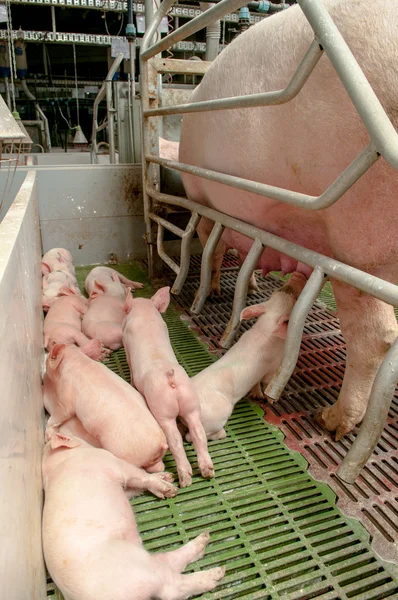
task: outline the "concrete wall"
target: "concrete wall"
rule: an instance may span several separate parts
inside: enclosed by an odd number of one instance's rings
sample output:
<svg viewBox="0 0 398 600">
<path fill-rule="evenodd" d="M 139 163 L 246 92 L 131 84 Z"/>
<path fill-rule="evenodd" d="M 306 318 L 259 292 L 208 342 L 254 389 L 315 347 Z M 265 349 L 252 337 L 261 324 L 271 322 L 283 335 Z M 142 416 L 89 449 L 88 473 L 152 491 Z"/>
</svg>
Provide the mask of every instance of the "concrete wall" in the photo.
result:
<svg viewBox="0 0 398 600">
<path fill-rule="evenodd" d="M 4 214 L 29 169 L 34 169 L 36 173 L 42 243 L 44 252 L 53 247 L 63 247 L 72 252 L 76 265 L 89 264 L 107 261 L 110 253 L 115 253 L 120 260 L 132 258 L 142 258 L 146 256 L 146 249 L 143 237 L 145 230 L 143 215 L 141 173 L 141 165 L 73 165 L 69 166 L 58 166 L 18 167 L 13 179 L 10 174 L 8 181 L 8 190 L 0 216 Z M 5 172 L 0 174 L 0 191 L 4 192 L 7 176 Z"/>
<path fill-rule="evenodd" d="M 40 241 L 35 172 L 30 172 L 0 226 L 0 337 L 1 341 L 0 378 L 1 385 L 0 408 L 0 598 L 10 600 L 44 599 L 46 595 L 46 584 L 41 545 L 41 514 L 42 506 L 41 455 L 43 440 L 43 408 L 41 388 L 41 366 L 43 357 L 42 338 L 41 282 L 40 261 Z"/>
</svg>

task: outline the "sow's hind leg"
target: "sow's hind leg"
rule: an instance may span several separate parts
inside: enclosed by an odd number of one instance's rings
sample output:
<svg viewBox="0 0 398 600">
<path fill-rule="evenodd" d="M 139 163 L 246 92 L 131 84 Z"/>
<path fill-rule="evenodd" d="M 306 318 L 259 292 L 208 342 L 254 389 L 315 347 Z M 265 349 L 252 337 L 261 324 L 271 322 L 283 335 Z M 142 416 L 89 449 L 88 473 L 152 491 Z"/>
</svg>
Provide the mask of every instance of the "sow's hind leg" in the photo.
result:
<svg viewBox="0 0 398 600">
<path fill-rule="evenodd" d="M 333 280 L 332 284 L 337 304 L 341 330 L 346 342 L 347 347 L 346 368 L 342 386 L 338 400 L 333 406 L 325 409 L 317 417 L 317 421 L 328 430 L 336 432 L 336 440 L 340 439 L 354 428 L 364 417 L 373 383 L 378 369 L 388 350 L 398 335 L 398 330 L 393 307 L 345 284 Z"/>
</svg>

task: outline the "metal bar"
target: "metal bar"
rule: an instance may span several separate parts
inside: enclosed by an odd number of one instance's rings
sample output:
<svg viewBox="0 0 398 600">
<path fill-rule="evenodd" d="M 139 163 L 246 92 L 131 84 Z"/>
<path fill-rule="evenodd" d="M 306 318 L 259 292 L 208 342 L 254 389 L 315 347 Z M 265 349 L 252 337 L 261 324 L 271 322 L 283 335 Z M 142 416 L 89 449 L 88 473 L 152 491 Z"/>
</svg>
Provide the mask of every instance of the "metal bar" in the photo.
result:
<svg viewBox="0 0 398 600">
<path fill-rule="evenodd" d="M 235 176 L 158 157 L 149 154 L 145 157 L 148 161 L 179 171 L 184 172 L 226 185 L 299 207 L 311 210 L 321 210 L 332 206 L 378 159 L 380 154 L 369 144 L 325 191 L 318 197 L 308 195 L 249 180 Z"/>
<path fill-rule="evenodd" d="M 148 47 L 149 44 L 145 44 L 142 48 L 141 57 L 144 61 L 167 49 L 174 44 L 190 36 L 215 21 L 225 16 L 228 12 L 232 12 L 240 8 L 246 4 L 245 0 L 223 0 L 210 9 L 199 15 L 152 46 Z M 164 0 L 155 15 L 157 21 L 157 15 L 162 13 L 162 18 L 168 11 L 175 2 L 175 0 Z M 151 39 L 158 26 L 157 24 L 147 39 Z"/>
<path fill-rule="evenodd" d="M 236 231 L 252 239 L 258 238 L 265 246 L 269 246 L 274 249 L 314 268 L 318 265 L 328 275 L 332 278 L 346 283 L 389 304 L 398 307 L 398 286 L 336 260 L 295 244 L 240 220 L 182 197 L 161 193 L 152 188 L 148 188 L 147 193 L 158 202 L 175 206 L 183 207 L 206 217 L 214 222 L 219 222 L 226 227 Z"/>
<path fill-rule="evenodd" d="M 337 472 L 340 479 L 352 484 L 358 476 L 361 470 L 373 452 L 382 433 L 396 386 L 398 382 L 398 338 L 387 353 L 383 361 L 378 370 L 372 389 L 366 413 L 358 434 L 352 446 L 345 457 Z"/>
<path fill-rule="evenodd" d="M 237 278 L 235 288 L 232 312 L 229 322 L 219 343 L 222 348 L 229 348 L 232 344 L 240 324 L 240 315 L 246 304 L 247 295 L 249 280 L 258 263 L 261 256 L 264 250 L 264 244 L 257 238 L 255 238 L 248 254 L 242 265 Z"/>
<path fill-rule="evenodd" d="M 47 152 L 51 152 L 51 139 L 49 127 L 48 122 L 48 120 L 46 116 L 43 112 L 39 104 L 36 104 L 36 108 L 35 106 L 37 112 L 44 124 L 44 129 L 46 138 Z"/>
<path fill-rule="evenodd" d="M 158 109 L 144 112 L 144 116 L 151 116 L 189 113 L 252 107 L 258 107 L 283 104 L 294 98 L 300 91 L 308 79 L 323 53 L 318 40 L 316 38 L 309 47 L 304 57 L 290 81 L 284 89 L 275 91 L 204 101 L 188 103 L 169 107 L 163 107 Z"/>
<path fill-rule="evenodd" d="M 155 111 L 147 111 L 146 116 L 155 116 L 159 114 L 180 114 L 198 112 L 203 112 L 241 108 L 252 107 L 257 107 L 283 104 L 294 98 L 302 88 L 324 52 L 319 44 L 319 40 L 315 39 L 310 46 L 307 52 L 289 83 L 284 89 L 275 91 L 217 99 L 213 100 L 189 103 L 162 108 Z"/>
<path fill-rule="evenodd" d="M 185 282 L 189 270 L 190 260 L 190 245 L 191 241 L 201 217 L 195 212 L 193 212 L 185 230 L 182 240 L 181 247 L 180 270 L 175 281 L 170 292 L 178 296 Z"/>
<path fill-rule="evenodd" d="M 104 128 L 104 126 L 98 126 L 98 108 L 100 103 L 109 92 L 108 83 L 111 82 L 115 74 L 123 59 L 123 53 L 118 53 L 113 62 L 111 67 L 108 72 L 106 79 L 102 85 L 93 103 L 93 119 L 92 136 L 91 140 L 92 144 L 92 151 L 91 158 L 97 160 L 96 155 L 98 151 L 96 137 L 98 132 Z M 115 155 L 114 150 L 114 134 L 113 137 L 113 160 Z M 109 143 L 110 149 L 110 162 L 112 162 L 111 157 L 111 146 Z M 108 108 L 108 98 L 107 100 L 107 110 Z M 109 121 L 109 112 L 108 114 L 108 123 Z"/>
<path fill-rule="evenodd" d="M 162 225 L 158 223 L 157 240 L 157 249 L 159 257 L 179 276 L 180 269 L 179 265 L 168 256 L 164 249 L 163 243 L 164 235 L 164 229 Z"/>
<path fill-rule="evenodd" d="M 108 132 L 109 154 L 109 158 L 110 164 L 115 164 L 115 139 L 114 120 L 114 116 L 115 110 L 113 107 L 113 101 L 112 80 L 106 82 L 106 96 L 107 114 Z"/>
<path fill-rule="evenodd" d="M 185 231 L 170 222 L 163 218 L 153 213 L 149 213 L 149 215 L 150 219 L 156 222 L 173 233 L 177 236 L 181 238 L 183 238 Z"/>
<path fill-rule="evenodd" d="M 52 31 L 55 35 L 56 31 L 56 22 L 55 11 L 55 7 L 53 6 L 51 6 L 51 15 L 52 27 Z"/>
<path fill-rule="evenodd" d="M 307 0 L 298 0 L 298 3 L 322 45 L 337 74 L 341 80 L 361 118 L 377 150 L 393 168 L 398 169 L 398 135 L 371 86 L 332 19 L 323 3 L 319 1 Z"/>
<path fill-rule="evenodd" d="M 106 129 L 107 125 L 108 127 L 108 122 L 106 121 L 104 122 L 100 125 L 96 127 L 96 132 L 97 134 L 101 131 L 105 129 Z"/>
<path fill-rule="evenodd" d="M 224 230 L 223 224 L 216 222 L 213 227 L 203 250 L 201 262 L 201 268 L 200 285 L 196 293 L 190 312 L 194 314 L 200 314 L 210 290 L 212 266 L 212 260 L 213 254 Z"/>
<path fill-rule="evenodd" d="M 204 75 L 208 70 L 212 63 L 208 61 L 201 61 L 173 59 L 160 58 L 158 59 L 154 59 L 153 64 L 158 73 L 164 74 L 168 73 L 175 74 L 183 73 L 188 74 Z"/>
<path fill-rule="evenodd" d="M 291 313 L 288 326 L 284 353 L 282 362 L 278 370 L 269 383 L 265 391 L 265 395 L 270 399 L 271 403 L 278 400 L 291 376 L 296 365 L 298 359 L 305 321 L 312 306 L 324 285 L 327 278 L 320 267 L 316 267 L 312 273 L 298 299 Z"/>
</svg>

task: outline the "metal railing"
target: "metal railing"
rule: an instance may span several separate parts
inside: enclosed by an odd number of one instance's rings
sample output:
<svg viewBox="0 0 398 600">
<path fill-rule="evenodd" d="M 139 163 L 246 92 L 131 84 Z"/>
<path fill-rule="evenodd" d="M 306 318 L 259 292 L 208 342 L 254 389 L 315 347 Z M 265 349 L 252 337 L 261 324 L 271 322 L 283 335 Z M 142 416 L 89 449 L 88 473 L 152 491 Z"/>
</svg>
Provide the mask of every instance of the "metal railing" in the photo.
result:
<svg viewBox="0 0 398 600">
<path fill-rule="evenodd" d="M 382 156 L 393 168 L 398 169 L 398 135 L 373 90 L 321 0 L 298 0 L 299 5 L 313 29 L 315 37 L 288 85 L 282 90 L 257 94 L 192 103 L 170 107 L 159 107 L 157 76 L 161 70 L 158 63 L 167 64 L 167 59 L 155 59 L 157 54 L 208 25 L 225 14 L 247 4 L 241 0 L 224 0 L 151 46 L 151 40 L 163 17 L 174 3 L 174 0 L 163 0 L 144 37 L 141 47 L 141 93 L 143 122 L 142 149 L 144 204 L 148 250 L 149 274 L 153 276 L 155 261 L 155 227 L 158 226 L 157 244 L 158 254 L 178 275 L 171 292 L 179 294 L 189 268 L 189 242 L 201 215 L 216 223 L 203 251 L 200 287 L 191 310 L 196 313 L 200 312 L 210 289 L 210 275 L 212 255 L 225 227 L 237 231 L 255 241 L 240 270 L 237 281 L 231 318 L 220 344 L 229 348 L 239 325 L 239 315 L 245 304 L 249 279 L 265 247 L 269 247 L 310 266 L 314 269 L 294 310 L 289 325 L 283 362 L 277 374 L 267 387 L 266 394 L 273 399 L 278 399 L 294 369 L 299 351 L 305 318 L 328 275 L 394 306 L 398 306 L 398 287 L 388 282 L 335 260 L 287 241 L 242 221 L 189 200 L 160 192 L 159 167 L 164 166 L 303 208 L 317 210 L 330 207 Z M 349 95 L 369 134 L 371 142 L 330 186 L 321 196 L 315 197 L 174 161 L 159 158 L 158 140 L 159 134 L 159 119 L 161 115 L 180 114 L 282 104 L 294 98 L 302 88 L 324 52 L 328 57 Z M 366 415 L 358 436 L 339 469 L 339 477 L 353 483 L 372 452 L 381 434 L 394 386 L 398 380 L 398 341 L 395 341 L 379 369 L 371 394 Z M 175 232 L 183 239 L 180 266 L 165 255 L 162 245 L 164 227 L 171 229 L 167 221 L 156 214 L 160 206 L 184 207 L 193 213 L 186 231 Z M 380 408 L 380 397 L 385 404 Z"/>
<path fill-rule="evenodd" d="M 119 53 L 116 57 L 94 101 L 93 108 L 93 121 L 91 145 L 91 163 L 98 163 L 98 153 L 97 134 L 107 127 L 108 132 L 109 158 L 111 164 L 115 164 L 116 160 L 115 151 L 115 116 L 116 110 L 114 105 L 112 81 L 115 74 L 123 59 L 123 54 Z M 98 109 L 99 105 L 106 97 L 107 116 L 106 120 L 100 125 L 98 125 Z"/>
</svg>

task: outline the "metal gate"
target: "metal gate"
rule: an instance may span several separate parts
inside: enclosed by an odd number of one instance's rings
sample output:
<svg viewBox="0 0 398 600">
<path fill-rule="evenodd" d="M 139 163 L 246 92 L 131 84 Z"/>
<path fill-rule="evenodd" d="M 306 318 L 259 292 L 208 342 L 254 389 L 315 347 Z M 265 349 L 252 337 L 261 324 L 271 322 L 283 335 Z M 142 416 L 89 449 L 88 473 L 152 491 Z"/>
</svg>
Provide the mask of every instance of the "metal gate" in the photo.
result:
<svg viewBox="0 0 398 600">
<path fill-rule="evenodd" d="M 221 341 L 223 348 L 231 344 L 239 324 L 239 315 L 245 304 L 249 278 L 266 246 L 315 268 L 296 304 L 289 323 L 283 362 L 279 371 L 266 389 L 266 395 L 277 400 L 293 372 L 298 356 L 305 319 L 314 301 L 329 275 L 393 306 L 398 307 L 398 289 L 395 285 L 345 264 L 285 240 L 237 219 L 189 200 L 160 192 L 159 170 L 162 166 L 185 172 L 308 210 L 321 210 L 331 206 L 382 156 L 392 168 L 398 169 L 398 135 L 363 73 L 321 0 L 297 0 L 314 32 L 314 38 L 291 80 L 283 90 L 186 104 L 169 107 L 159 107 L 158 74 L 167 73 L 204 74 L 211 63 L 158 58 L 159 53 L 247 3 L 240 0 L 224 0 L 151 46 L 151 41 L 162 19 L 176 0 L 163 0 L 144 37 L 141 47 L 141 96 L 143 121 L 142 154 L 145 217 L 148 248 L 149 273 L 152 277 L 156 248 L 160 258 L 173 269 L 177 276 L 172 291 L 175 295 L 180 292 L 188 272 L 190 257 L 190 243 L 201 217 L 207 217 L 215 223 L 203 252 L 199 293 L 190 309 L 198 314 L 204 305 L 210 285 L 212 255 L 224 229 L 233 229 L 254 240 L 253 244 L 240 270 L 236 285 L 232 315 Z M 369 134 L 371 142 L 326 190 L 318 197 L 312 196 L 158 157 L 159 117 L 165 115 L 266 106 L 285 103 L 294 98 L 302 88 L 321 57 L 324 51 L 327 55 L 349 95 Z M 396 340 L 382 362 L 373 385 L 366 414 L 358 436 L 338 470 L 339 477 L 352 484 L 366 463 L 380 437 L 398 378 L 398 340 Z M 191 211 L 191 217 L 185 230 L 180 229 L 159 214 L 162 207 L 182 207 Z M 182 238 L 180 265 L 176 264 L 163 250 L 164 228 Z"/>
</svg>

